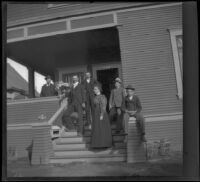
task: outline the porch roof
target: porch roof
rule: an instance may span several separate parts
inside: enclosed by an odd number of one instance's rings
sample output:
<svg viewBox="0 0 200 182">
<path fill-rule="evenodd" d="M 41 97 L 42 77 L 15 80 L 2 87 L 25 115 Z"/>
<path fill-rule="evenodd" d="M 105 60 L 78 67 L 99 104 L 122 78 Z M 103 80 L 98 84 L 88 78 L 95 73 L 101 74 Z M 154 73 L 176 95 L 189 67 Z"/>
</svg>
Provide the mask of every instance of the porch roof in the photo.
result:
<svg viewBox="0 0 200 182">
<path fill-rule="evenodd" d="M 114 48 L 118 46 L 118 36 L 116 36 L 117 31 L 116 26 L 112 28 L 107 28 L 80 32 L 67 34 L 57 35 L 46 37 L 29 40 L 21 41 L 12 43 L 8 43 L 7 48 L 7 57 L 8 57 L 24 65 L 32 68 L 42 74 L 49 74 L 54 76 L 56 66 L 57 67 L 63 67 L 78 65 L 83 64 L 87 64 L 91 58 L 91 54 L 99 50 L 103 50 L 108 51 L 108 48 Z"/>
</svg>

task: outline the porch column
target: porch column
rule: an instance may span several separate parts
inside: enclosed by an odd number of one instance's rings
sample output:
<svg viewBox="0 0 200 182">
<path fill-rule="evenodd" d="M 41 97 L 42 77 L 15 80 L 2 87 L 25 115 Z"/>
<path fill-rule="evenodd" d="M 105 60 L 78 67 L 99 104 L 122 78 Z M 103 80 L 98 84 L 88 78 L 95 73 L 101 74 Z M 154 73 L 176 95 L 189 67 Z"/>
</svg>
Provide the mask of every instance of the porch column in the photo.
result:
<svg viewBox="0 0 200 182">
<path fill-rule="evenodd" d="M 29 87 L 28 85 L 29 89 L 29 97 L 34 98 L 35 96 L 35 85 L 34 80 L 35 82 L 34 75 L 34 69 L 29 67 L 28 70 L 28 76 L 29 84 L 28 82 Z"/>
</svg>

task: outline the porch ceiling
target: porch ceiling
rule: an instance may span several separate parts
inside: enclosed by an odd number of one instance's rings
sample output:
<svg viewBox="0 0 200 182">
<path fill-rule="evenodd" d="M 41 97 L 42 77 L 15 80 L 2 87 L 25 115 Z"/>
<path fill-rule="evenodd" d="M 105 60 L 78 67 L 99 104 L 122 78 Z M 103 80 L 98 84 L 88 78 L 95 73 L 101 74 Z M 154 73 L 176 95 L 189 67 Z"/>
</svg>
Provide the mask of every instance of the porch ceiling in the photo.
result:
<svg viewBox="0 0 200 182">
<path fill-rule="evenodd" d="M 7 57 L 8 57 L 27 66 L 29 66 L 33 68 L 37 71 L 43 74 L 53 74 L 56 67 L 69 66 L 83 64 L 88 63 L 88 60 L 92 51 L 96 51 L 103 48 L 109 48 L 118 46 L 118 42 L 117 29 L 115 28 L 107 28 L 105 29 L 100 29 L 96 30 L 86 31 L 75 33 L 58 35 L 40 38 L 22 41 L 17 42 L 13 43 L 8 43 L 7 48 Z"/>
</svg>

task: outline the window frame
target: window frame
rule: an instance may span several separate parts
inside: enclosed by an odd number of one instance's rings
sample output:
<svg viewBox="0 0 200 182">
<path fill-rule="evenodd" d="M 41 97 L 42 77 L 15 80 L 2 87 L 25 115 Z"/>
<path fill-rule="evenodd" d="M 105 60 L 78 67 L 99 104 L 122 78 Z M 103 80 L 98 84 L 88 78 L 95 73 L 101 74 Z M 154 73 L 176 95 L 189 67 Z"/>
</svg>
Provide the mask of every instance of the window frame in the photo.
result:
<svg viewBox="0 0 200 182">
<path fill-rule="evenodd" d="M 169 29 L 171 42 L 173 57 L 174 64 L 175 70 L 176 80 L 177 84 L 177 88 L 178 94 L 177 92 L 177 96 L 181 101 L 183 98 L 183 80 L 181 68 L 179 56 L 177 44 L 176 36 L 183 35 L 183 32 L 181 28 L 178 28 L 174 29 Z"/>
</svg>

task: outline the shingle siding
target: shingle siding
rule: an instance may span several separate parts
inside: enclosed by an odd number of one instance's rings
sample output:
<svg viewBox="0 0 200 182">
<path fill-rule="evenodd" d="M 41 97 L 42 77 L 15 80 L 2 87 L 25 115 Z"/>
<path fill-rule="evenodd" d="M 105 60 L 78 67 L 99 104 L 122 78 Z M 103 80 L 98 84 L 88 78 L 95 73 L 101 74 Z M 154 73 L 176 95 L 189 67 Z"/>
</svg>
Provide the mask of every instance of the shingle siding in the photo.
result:
<svg viewBox="0 0 200 182">
<path fill-rule="evenodd" d="M 175 72 L 172 51 L 170 39 L 170 35 L 167 29 L 173 26 L 178 26 L 182 27 L 182 6 L 177 6 L 165 7 L 117 13 L 117 18 L 120 25 L 118 28 L 119 32 L 122 66 L 122 72 L 125 85 L 132 84 L 136 89 L 136 91 L 141 100 L 144 114 L 157 114 L 178 112 L 182 111 L 182 102 L 176 98 L 177 90 Z"/>
</svg>

